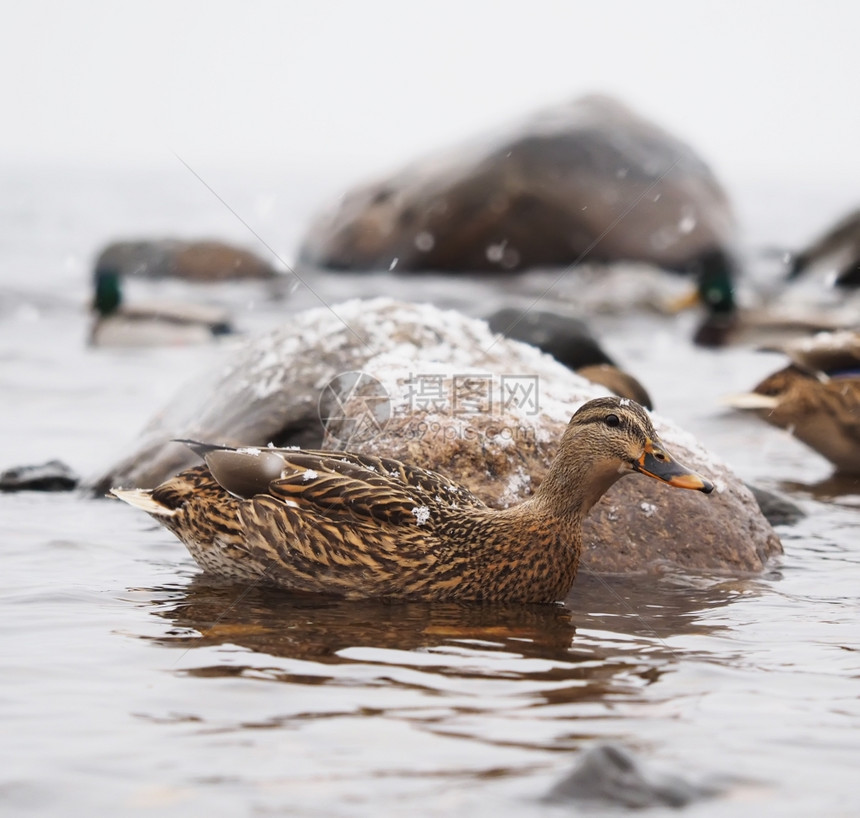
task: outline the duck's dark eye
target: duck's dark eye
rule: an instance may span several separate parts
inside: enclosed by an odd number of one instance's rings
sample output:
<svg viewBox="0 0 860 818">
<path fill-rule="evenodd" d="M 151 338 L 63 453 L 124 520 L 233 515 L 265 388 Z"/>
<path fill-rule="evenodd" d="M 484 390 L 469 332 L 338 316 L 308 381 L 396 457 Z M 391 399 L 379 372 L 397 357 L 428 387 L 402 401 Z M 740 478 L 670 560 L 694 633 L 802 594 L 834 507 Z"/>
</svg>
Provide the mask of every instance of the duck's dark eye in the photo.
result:
<svg viewBox="0 0 860 818">
<path fill-rule="evenodd" d="M 615 414 L 610 414 L 605 417 L 605 424 L 611 428 L 615 428 L 620 426 L 620 421 L 619 417 Z"/>
</svg>

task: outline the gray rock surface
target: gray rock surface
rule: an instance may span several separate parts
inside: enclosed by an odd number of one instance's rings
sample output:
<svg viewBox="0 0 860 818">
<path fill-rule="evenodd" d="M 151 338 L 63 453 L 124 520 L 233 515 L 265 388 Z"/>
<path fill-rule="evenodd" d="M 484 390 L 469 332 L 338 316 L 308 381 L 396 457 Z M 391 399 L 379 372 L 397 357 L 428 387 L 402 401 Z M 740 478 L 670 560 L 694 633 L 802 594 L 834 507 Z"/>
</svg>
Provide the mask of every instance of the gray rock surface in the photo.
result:
<svg viewBox="0 0 860 818">
<path fill-rule="evenodd" d="M 728 265 L 735 239 L 734 217 L 726 195 L 712 172 L 692 148 L 612 98 L 591 96 L 544 111 L 524 123 L 479 142 L 430 157 L 383 179 L 352 190 L 310 226 L 300 254 L 305 261 L 323 267 L 360 270 L 372 269 L 466 271 L 514 271 L 540 266 L 568 265 L 586 258 L 596 261 L 634 260 L 694 273 L 707 253 L 717 252 L 719 261 Z"/>
</svg>

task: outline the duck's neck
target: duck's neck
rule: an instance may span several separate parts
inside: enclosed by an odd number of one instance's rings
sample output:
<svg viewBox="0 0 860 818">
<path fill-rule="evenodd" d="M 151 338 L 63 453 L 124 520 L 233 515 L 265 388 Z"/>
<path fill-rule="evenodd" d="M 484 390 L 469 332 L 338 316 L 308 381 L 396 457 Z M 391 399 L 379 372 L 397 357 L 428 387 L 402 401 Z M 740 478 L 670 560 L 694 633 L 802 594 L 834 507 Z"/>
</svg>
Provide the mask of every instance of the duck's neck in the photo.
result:
<svg viewBox="0 0 860 818">
<path fill-rule="evenodd" d="M 625 474 L 619 470 L 617 461 L 605 459 L 600 452 L 585 445 L 580 445 L 573 435 L 566 435 L 559 452 L 546 477 L 537 489 L 534 498 L 535 505 L 555 517 L 580 522 L 613 484 Z"/>
</svg>

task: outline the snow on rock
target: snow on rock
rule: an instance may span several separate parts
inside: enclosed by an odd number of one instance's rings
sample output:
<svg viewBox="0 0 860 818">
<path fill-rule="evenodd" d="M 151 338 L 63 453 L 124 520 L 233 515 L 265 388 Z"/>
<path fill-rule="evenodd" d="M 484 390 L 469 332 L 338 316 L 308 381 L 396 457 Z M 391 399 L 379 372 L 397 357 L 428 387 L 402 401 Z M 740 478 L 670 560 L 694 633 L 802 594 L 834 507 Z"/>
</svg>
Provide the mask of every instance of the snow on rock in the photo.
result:
<svg viewBox="0 0 860 818">
<path fill-rule="evenodd" d="M 644 513 L 646 517 L 650 517 L 657 511 L 657 507 L 655 504 L 642 501 L 640 504 L 640 508 Z"/>
</svg>

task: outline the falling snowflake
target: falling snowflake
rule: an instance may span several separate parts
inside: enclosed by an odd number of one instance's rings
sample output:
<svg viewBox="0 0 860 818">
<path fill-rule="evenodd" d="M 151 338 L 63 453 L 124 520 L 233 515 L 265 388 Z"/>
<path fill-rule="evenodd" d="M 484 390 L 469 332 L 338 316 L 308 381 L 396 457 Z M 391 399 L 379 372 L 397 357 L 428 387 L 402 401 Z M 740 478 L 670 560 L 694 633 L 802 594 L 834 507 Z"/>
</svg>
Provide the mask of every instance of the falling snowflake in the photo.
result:
<svg viewBox="0 0 860 818">
<path fill-rule="evenodd" d="M 428 252 L 432 250 L 435 244 L 435 238 L 429 231 L 422 231 L 415 236 L 414 241 L 415 247 L 422 252 Z"/>
<path fill-rule="evenodd" d="M 680 220 L 678 224 L 679 232 L 683 234 L 690 234 L 695 228 L 697 223 L 695 217 L 689 214 L 685 214 Z"/>
<path fill-rule="evenodd" d="M 488 261 L 496 263 L 501 262 L 504 256 L 507 241 L 503 241 L 496 244 L 491 244 L 486 247 L 485 254 Z"/>
<path fill-rule="evenodd" d="M 306 482 L 317 479 L 320 476 L 317 472 L 309 468 L 303 473 L 302 478 L 304 482 Z"/>
</svg>

